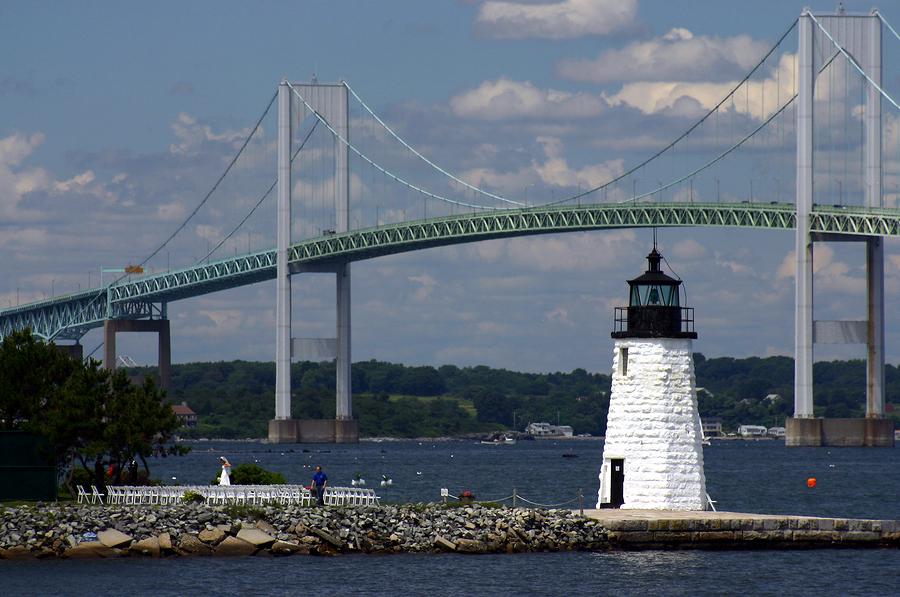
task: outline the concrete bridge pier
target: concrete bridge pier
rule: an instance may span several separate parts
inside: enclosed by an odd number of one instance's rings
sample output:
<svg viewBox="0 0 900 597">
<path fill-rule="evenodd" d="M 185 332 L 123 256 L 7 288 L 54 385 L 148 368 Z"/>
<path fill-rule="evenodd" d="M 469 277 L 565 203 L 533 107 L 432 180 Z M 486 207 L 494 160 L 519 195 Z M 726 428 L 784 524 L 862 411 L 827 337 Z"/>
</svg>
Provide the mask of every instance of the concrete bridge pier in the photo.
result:
<svg viewBox="0 0 900 597">
<path fill-rule="evenodd" d="M 157 387 L 167 391 L 171 390 L 171 350 L 170 321 L 166 319 L 142 320 L 123 320 L 111 319 L 104 322 L 104 334 L 103 367 L 109 370 L 116 370 L 116 333 L 121 332 L 156 332 L 158 336 L 158 372 Z"/>
</svg>

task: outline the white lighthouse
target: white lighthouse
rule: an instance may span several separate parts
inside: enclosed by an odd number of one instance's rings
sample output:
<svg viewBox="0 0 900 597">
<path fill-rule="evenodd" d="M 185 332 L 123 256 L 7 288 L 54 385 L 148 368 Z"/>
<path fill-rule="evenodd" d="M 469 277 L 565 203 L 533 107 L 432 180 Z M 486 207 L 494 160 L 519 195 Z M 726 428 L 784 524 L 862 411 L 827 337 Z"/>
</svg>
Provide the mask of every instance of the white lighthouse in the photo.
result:
<svg viewBox="0 0 900 597">
<path fill-rule="evenodd" d="M 611 334 L 615 341 L 613 373 L 597 508 L 684 510 L 706 510 L 707 498 L 703 459 L 701 425 L 698 411 L 691 341 L 698 336 L 693 330 L 693 309 L 680 306 L 680 282 L 660 271 L 661 256 L 654 247 L 648 258 L 649 270 L 630 282 L 629 306 L 616 308 L 615 331 Z"/>
</svg>

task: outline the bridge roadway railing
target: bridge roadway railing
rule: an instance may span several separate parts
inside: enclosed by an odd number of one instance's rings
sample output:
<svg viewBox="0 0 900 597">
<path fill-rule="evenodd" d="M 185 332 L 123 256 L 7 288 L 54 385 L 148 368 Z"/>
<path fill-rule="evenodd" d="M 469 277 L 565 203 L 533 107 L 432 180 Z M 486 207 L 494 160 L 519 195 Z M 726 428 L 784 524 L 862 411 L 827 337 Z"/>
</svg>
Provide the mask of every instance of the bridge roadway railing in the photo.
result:
<svg viewBox="0 0 900 597">
<path fill-rule="evenodd" d="M 671 203 L 634 202 L 610 204 L 563 205 L 480 212 L 393 224 L 327 235 L 295 243 L 289 249 L 289 267 L 295 274 L 307 266 L 356 261 L 428 248 L 497 238 L 576 231 L 644 227 L 733 227 L 790 230 L 796 228 L 796 209 L 792 203 Z M 154 316 L 155 305 L 276 278 L 276 251 L 272 249 L 210 262 L 179 270 L 116 282 L 108 286 L 0 310 L 0 337 L 29 326 L 40 339 L 78 339 L 90 329 L 102 326 L 106 319 L 142 319 Z M 900 210 L 834 206 L 814 206 L 810 224 L 811 232 L 864 236 L 900 236 Z"/>
</svg>

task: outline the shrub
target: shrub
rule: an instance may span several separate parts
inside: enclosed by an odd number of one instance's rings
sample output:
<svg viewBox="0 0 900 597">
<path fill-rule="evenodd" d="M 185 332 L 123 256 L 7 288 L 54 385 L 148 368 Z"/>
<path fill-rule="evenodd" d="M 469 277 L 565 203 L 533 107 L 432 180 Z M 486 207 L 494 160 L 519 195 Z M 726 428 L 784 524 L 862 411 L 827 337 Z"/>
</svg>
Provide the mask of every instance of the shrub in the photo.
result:
<svg viewBox="0 0 900 597">
<path fill-rule="evenodd" d="M 287 484 L 286 479 L 282 473 L 273 473 L 255 464 L 241 464 L 232 468 L 231 482 L 235 485 L 283 485 Z"/>
</svg>

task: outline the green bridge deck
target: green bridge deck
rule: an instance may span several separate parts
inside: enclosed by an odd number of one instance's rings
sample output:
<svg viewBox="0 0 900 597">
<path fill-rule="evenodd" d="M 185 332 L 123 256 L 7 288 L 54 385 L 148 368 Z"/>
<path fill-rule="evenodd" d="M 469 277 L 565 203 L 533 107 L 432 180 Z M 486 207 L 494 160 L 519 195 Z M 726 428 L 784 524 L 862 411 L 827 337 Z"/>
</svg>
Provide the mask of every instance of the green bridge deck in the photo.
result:
<svg viewBox="0 0 900 597">
<path fill-rule="evenodd" d="M 426 219 L 326 235 L 294 243 L 289 249 L 288 261 L 292 272 L 312 271 L 332 264 L 350 262 L 435 247 L 509 237 L 578 231 L 644 227 L 736 227 L 757 229 L 792 230 L 796 227 L 796 207 L 789 203 L 635 203 L 552 206 L 488 211 Z M 120 280 L 110 285 L 0 310 L 0 338 L 29 326 L 37 337 L 44 339 L 79 339 L 90 329 L 102 326 L 106 319 L 144 319 L 164 315 L 157 305 L 272 279 L 276 276 L 276 251 L 272 249 L 202 263 L 190 267 L 158 274 Z M 814 206 L 809 229 L 814 233 L 854 236 L 900 236 L 900 210 L 831 206 Z"/>
</svg>

